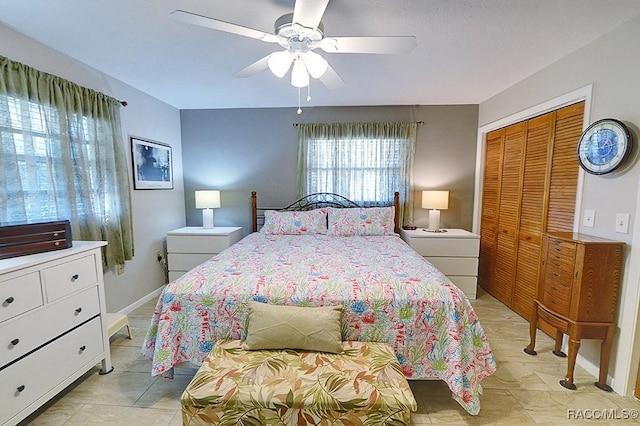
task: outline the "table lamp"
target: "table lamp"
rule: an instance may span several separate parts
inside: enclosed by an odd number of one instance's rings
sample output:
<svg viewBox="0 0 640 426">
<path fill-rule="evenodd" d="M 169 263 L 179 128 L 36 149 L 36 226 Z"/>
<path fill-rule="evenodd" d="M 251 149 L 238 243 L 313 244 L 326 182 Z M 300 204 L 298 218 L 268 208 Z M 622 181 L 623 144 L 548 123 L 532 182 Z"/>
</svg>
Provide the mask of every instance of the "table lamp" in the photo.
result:
<svg viewBox="0 0 640 426">
<path fill-rule="evenodd" d="M 195 192 L 195 207 L 198 209 L 203 209 L 203 229 L 210 229 L 214 227 L 213 215 L 213 211 L 212 209 L 221 207 L 220 198 L 220 191 L 216 190 L 199 190 Z"/>
<path fill-rule="evenodd" d="M 430 209 L 429 214 L 428 227 L 425 231 L 432 232 L 446 232 L 440 229 L 440 210 L 444 210 L 448 209 L 449 191 L 422 191 L 422 209 Z"/>
</svg>

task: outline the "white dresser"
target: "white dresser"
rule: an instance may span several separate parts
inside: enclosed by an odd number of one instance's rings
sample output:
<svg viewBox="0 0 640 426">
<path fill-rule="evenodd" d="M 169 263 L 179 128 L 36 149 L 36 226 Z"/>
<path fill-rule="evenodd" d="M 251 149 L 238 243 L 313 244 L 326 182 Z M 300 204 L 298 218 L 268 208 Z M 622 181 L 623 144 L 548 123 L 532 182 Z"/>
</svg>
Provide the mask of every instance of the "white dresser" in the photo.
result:
<svg viewBox="0 0 640 426">
<path fill-rule="evenodd" d="M 106 242 L 92 242 L 74 241 L 72 248 L 0 260 L 0 425 L 13 425 L 22 420 L 102 360 L 102 374 L 112 370 L 107 329 L 101 251 Z"/>
<path fill-rule="evenodd" d="M 402 239 L 441 271 L 458 287 L 463 291 L 468 298 L 475 299 L 477 291 L 477 281 L 478 261 L 480 242 L 480 236 L 476 234 L 460 229 L 448 229 L 444 232 L 427 232 L 419 228 L 415 230 L 401 230 Z"/>
<path fill-rule="evenodd" d="M 216 227 L 209 229 L 205 229 L 201 227 L 184 227 L 167 233 L 167 252 L 169 275 L 169 280 L 172 281 L 181 276 L 186 272 L 224 250 L 242 239 L 242 227 Z"/>
</svg>

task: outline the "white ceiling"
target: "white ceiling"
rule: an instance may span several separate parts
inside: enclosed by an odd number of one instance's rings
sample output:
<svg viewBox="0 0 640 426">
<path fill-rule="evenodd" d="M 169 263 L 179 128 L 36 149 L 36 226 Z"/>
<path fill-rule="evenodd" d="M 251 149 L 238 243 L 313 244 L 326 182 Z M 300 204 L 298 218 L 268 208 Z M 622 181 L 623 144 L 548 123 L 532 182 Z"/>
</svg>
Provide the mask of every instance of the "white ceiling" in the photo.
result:
<svg viewBox="0 0 640 426">
<path fill-rule="evenodd" d="M 312 106 L 478 104 L 604 34 L 640 13 L 640 0 L 331 0 L 322 20 L 326 36 L 371 36 L 416 35 L 417 47 L 407 55 L 323 54 L 347 85 L 331 92 L 316 80 L 311 83 Z M 279 46 L 252 39 L 186 24 L 170 18 L 170 11 L 180 9 L 272 33 L 274 21 L 280 16 L 293 11 L 293 0 L 0 0 L 0 22 L 11 28 L 120 80 L 180 109 L 208 108 L 288 107 L 297 105 L 297 90 L 289 84 L 288 76 L 280 80 L 267 70 L 248 78 L 235 78 L 234 73 L 275 50 Z"/>
</svg>

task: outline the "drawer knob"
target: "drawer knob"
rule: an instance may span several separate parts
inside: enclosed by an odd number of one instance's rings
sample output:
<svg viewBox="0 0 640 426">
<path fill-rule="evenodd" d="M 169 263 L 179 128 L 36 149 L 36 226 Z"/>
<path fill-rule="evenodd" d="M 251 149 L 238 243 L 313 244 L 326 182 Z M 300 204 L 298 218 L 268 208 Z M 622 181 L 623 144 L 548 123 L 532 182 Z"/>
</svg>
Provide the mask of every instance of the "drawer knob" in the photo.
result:
<svg viewBox="0 0 640 426">
<path fill-rule="evenodd" d="M 22 392 L 25 390 L 25 386 L 24 385 L 20 385 L 17 389 L 17 391 L 21 393 Z"/>
<path fill-rule="evenodd" d="M 76 309 L 75 312 L 76 314 L 80 314 L 82 312 L 82 308 L 80 307 Z"/>
<path fill-rule="evenodd" d="M 14 339 L 11 341 L 11 345 L 15 346 L 19 343 L 19 339 L 15 338 L 17 339 Z"/>
<path fill-rule="evenodd" d="M 79 279 L 79 275 L 77 274 L 75 274 L 71 277 L 71 281 L 75 281 Z"/>
<path fill-rule="evenodd" d="M 5 301 L 5 302 L 7 305 L 13 303 L 15 299 L 12 296 L 8 298 Z"/>
<path fill-rule="evenodd" d="M 79 348 L 80 350 L 80 352 L 82 352 L 86 350 L 86 345 L 84 345 Z"/>
</svg>

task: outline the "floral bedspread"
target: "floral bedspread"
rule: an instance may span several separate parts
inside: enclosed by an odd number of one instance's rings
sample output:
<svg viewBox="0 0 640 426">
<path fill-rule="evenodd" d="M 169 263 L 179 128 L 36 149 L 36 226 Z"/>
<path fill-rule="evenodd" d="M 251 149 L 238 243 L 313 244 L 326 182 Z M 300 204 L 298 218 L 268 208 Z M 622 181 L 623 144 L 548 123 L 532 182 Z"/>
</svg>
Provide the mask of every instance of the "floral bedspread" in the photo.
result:
<svg viewBox="0 0 640 426">
<path fill-rule="evenodd" d="M 249 301 L 253 300 L 274 304 L 306 306 L 323 306 L 342 305 L 344 309 L 342 318 L 343 340 L 390 343 L 408 379 L 439 378 L 447 383 L 455 399 L 471 414 L 479 413 L 480 381 L 496 370 L 495 360 L 477 316 L 465 295 L 432 265 L 396 236 L 337 237 L 324 235 L 269 235 L 254 233 L 166 286 L 158 301 L 141 352 L 152 360 L 152 375 L 160 375 L 186 360 L 200 366 L 218 339 L 243 339 Z"/>
</svg>

